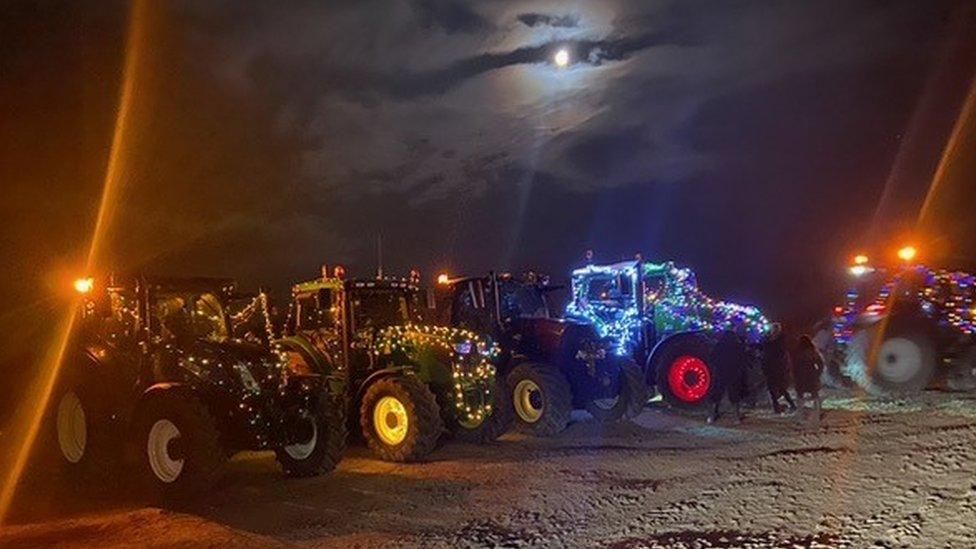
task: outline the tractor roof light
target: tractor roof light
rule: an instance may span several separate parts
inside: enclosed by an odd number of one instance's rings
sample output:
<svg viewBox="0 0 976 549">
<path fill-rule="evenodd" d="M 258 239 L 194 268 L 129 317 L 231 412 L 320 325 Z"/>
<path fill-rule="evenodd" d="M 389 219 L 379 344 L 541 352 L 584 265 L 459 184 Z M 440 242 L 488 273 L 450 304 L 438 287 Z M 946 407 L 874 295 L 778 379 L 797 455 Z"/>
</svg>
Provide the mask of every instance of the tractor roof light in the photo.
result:
<svg viewBox="0 0 976 549">
<path fill-rule="evenodd" d="M 90 278 L 79 278 L 74 281 L 73 286 L 76 291 L 81 294 L 88 294 L 93 290 L 94 286 L 94 279 L 89 277 Z"/>
<path fill-rule="evenodd" d="M 446 273 L 442 273 L 438 275 L 437 280 L 437 284 L 441 285 L 445 285 L 449 284 L 450 280 L 449 275 Z"/>
<path fill-rule="evenodd" d="M 869 259 L 867 255 L 863 254 L 859 254 L 854 257 L 853 261 L 855 265 L 865 265 L 868 263 Z"/>
<path fill-rule="evenodd" d="M 908 262 L 912 261 L 917 255 L 917 249 L 913 246 L 909 245 L 905 246 L 898 250 L 897 254 L 899 258 L 903 261 Z"/>
</svg>

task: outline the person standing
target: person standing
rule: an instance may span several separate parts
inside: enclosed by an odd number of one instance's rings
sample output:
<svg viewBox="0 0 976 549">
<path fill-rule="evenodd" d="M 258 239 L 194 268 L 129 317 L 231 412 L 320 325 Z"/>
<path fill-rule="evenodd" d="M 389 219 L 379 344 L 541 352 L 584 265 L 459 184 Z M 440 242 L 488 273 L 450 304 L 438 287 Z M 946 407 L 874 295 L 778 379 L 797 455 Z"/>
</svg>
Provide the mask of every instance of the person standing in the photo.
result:
<svg viewBox="0 0 976 549">
<path fill-rule="evenodd" d="M 820 395 L 821 383 L 821 378 L 825 365 L 824 358 L 813 343 L 809 335 L 801 335 L 792 357 L 794 383 L 797 393 L 799 406 L 803 412 L 803 417 L 807 419 L 808 413 L 805 407 L 805 398 L 807 394 L 813 399 L 816 415 L 815 420 L 819 422 L 822 417 L 822 404 Z"/>
<path fill-rule="evenodd" d="M 746 371 L 749 361 L 748 353 L 742 339 L 734 332 L 730 330 L 725 330 L 721 334 L 709 357 L 709 363 L 714 369 L 716 373 L 716 387 L 712 394 L 711 401 L 713 408 L 712 414 L 708 418 L 709 423 L 716 421 L 721 415 L 721 402 L 726 396 L 732 406 L 737 421 L 741 421 L 744 417 L 741 411 L 740 403 L 747 391 L 746 384 Z"/>
<path fill-rule="evenodd" d="M 789 393 L 790 379 L 790 357 L 786 346 L 785 339 L 780 324 L 774 324 L 773 329 L 768 339 L 763 346 L 762 363 L 762 370 L 765 378 L 773 409 L 775 413 L 779 414 L 783 412 L 780 399 L 784 399 L 791 411 L 796 411 L 796 406 Z"/>
</svg>

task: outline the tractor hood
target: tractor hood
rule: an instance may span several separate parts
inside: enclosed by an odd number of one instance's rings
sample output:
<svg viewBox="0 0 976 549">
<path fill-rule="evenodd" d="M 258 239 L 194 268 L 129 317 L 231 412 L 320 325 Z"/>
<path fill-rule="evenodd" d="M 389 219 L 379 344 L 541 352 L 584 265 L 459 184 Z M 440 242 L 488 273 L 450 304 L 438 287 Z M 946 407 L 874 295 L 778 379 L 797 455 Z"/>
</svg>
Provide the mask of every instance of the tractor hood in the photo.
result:
<svg viewBox="0 0 976 549">
<path fill-rule="evenodd" d="M 592 325 L 572 319 L 537 318 L 533 317 L 516 319 L 513 323 L 515 344 L 521 353 L 531 357 L 550 360 L 572 360 L 583 342 L 609 347 L 609 343 L 605 338 L 601 338 Z"/>
<path fill-rule="evenodd" d="M 260 393 L 277 389 L 282 381 L 283 361 L 279 356 L 259 346 L 241 342 L 227 341 L 218 342 L 205 340 L 197 340 L 182 347 L 183 351 L 177 361 L 179 366 L 201 380 L 220 385 L 229 385 L 227 389 L 239 388 L 251 393 Z"/>
</svg>

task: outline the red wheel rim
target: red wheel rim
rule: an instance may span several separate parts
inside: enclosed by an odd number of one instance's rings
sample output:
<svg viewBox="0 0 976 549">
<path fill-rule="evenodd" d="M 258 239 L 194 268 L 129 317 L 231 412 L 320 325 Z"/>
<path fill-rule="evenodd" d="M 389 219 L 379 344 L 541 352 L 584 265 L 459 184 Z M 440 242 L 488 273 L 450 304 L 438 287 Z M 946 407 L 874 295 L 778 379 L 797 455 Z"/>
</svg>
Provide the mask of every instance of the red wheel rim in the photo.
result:
<svg viewBox="0 0 976 549">
<path fill-rule="evenodd" d="M 703 360 L 697 357 L 685 355 L 677 358 L 671 363 L 668 374 L 668 381 L 671 392 L 676 398 L 684 402 L 693 403 L 700 401 L 706 396 L 711 385 L 711 379 L 709 367 Z"/>
</svg>

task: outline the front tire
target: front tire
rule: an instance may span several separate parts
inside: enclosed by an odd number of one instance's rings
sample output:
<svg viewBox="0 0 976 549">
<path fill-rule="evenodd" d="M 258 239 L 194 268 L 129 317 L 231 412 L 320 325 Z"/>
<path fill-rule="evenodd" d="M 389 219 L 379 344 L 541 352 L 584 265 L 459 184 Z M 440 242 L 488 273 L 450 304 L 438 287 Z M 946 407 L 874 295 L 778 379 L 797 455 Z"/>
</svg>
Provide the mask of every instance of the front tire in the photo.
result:
<svg viewBox="0 0 976 549">
<path fill-rule="evenodd" d="M 520 429 L 527 431 L 537 436 L 552 436 L 564 430 L 568 424 L 573 407 L 571 389 L 568 381 L 561 371 L 549 364 L 527 363 L 515 367 L 507 378 L 507 384 L 513 404 L 516 420 Z"/>
<path fill-rule="evenodd" d="M 155 493 L 165 498 L 183 498 L 206 490 L 214 484 L 222 475 L 227 456 L 219 441 L 219 434 L 214 420 L 209 411 L 194 393 L 187 390 L 177 389 L 165 389 L 148 395 L 138 410 L 135 425 L 141 475 L 144 483 Z"/>
<path fill-rule="evenodd" d="M 460 441 L 478 444 L 485 444 L 496 440 L 511 428 L 514 418 L 514 412 L 509 393 L 506 386 L 497 382 L 493 392 L 492 412 L 477 425 L 466 424 L 456 419 L 452 419 L 452 428 L 453 436 Z"/>
<path fill-rule="evenodd" d="M 704 409 L 712 395 L 718 388 L 717 372 L 708 363 L 711 346 L 702 338 L 694 336 L 680 336 L 667 343 L 652 356 L 651 368 L 657 389 L 667 404 L 674 408 L 688 410 Z"/>
<path fill-rule="evenodd" d="M 902 396 L 915 394 L 923 390 L 931 383 L 935 373 L 936 363 L 935 347 L 930 338 L 922 330 L 912 326 L 900 326 L 892 322 L 888 323 L 886 332 L 884 322 L 878 323 L 855 334 L 849 346 L 849 372 L 856 383 L 868 393 L 878 396 Z"/>
<path fill-rule="evenodd" d="M 111 426 L 105 413 L 101 411 L 98 400 L 84 384 L 67 382 L 58 386 L 50 401 L 48 419 L 52 432 L 49 438 L 55 449 L 56 461 L 68 479 L 107 477 L 121 462 L 122 446 L 118 437 L 113 436 Z"/>
<path fill-rule="evenodd" d="M 423 459 L 435 449 L 444 428 L 436 398 L 427 385 L 412 377 L 385 377 L 371 384 L 363 397 L 360 412 L 360 423 L 363 436 L 369 448 L 383 460 L 401 462 L 417 461 Z"/>
<path fill-rule="evenodd" d="M 620 370 L 620 392 L 615 399 L 594 399 L 587 402 L 586 409 L 596 420 L 604 422 L 611 422 L 626 418 L 633 418 L 640 414 L 648 400 L 648 391 L 643 372 L 633 361 L 625 359 L 615 359 Z"/>
<path fill-rule="evenodd" d="M 319 396 L 314 414 L 304 409 L 298 411 L 294 420 L 306 435 L 299 441 L 275 449 L 276 458 L 287 476 L 296 477 L 307 477 L 316 476 L 334 470 L 345 453 L 347 440 L 347 427 L 344 402 L 340 395 L 334 396 L 324 389 Z"/>
</svg>

